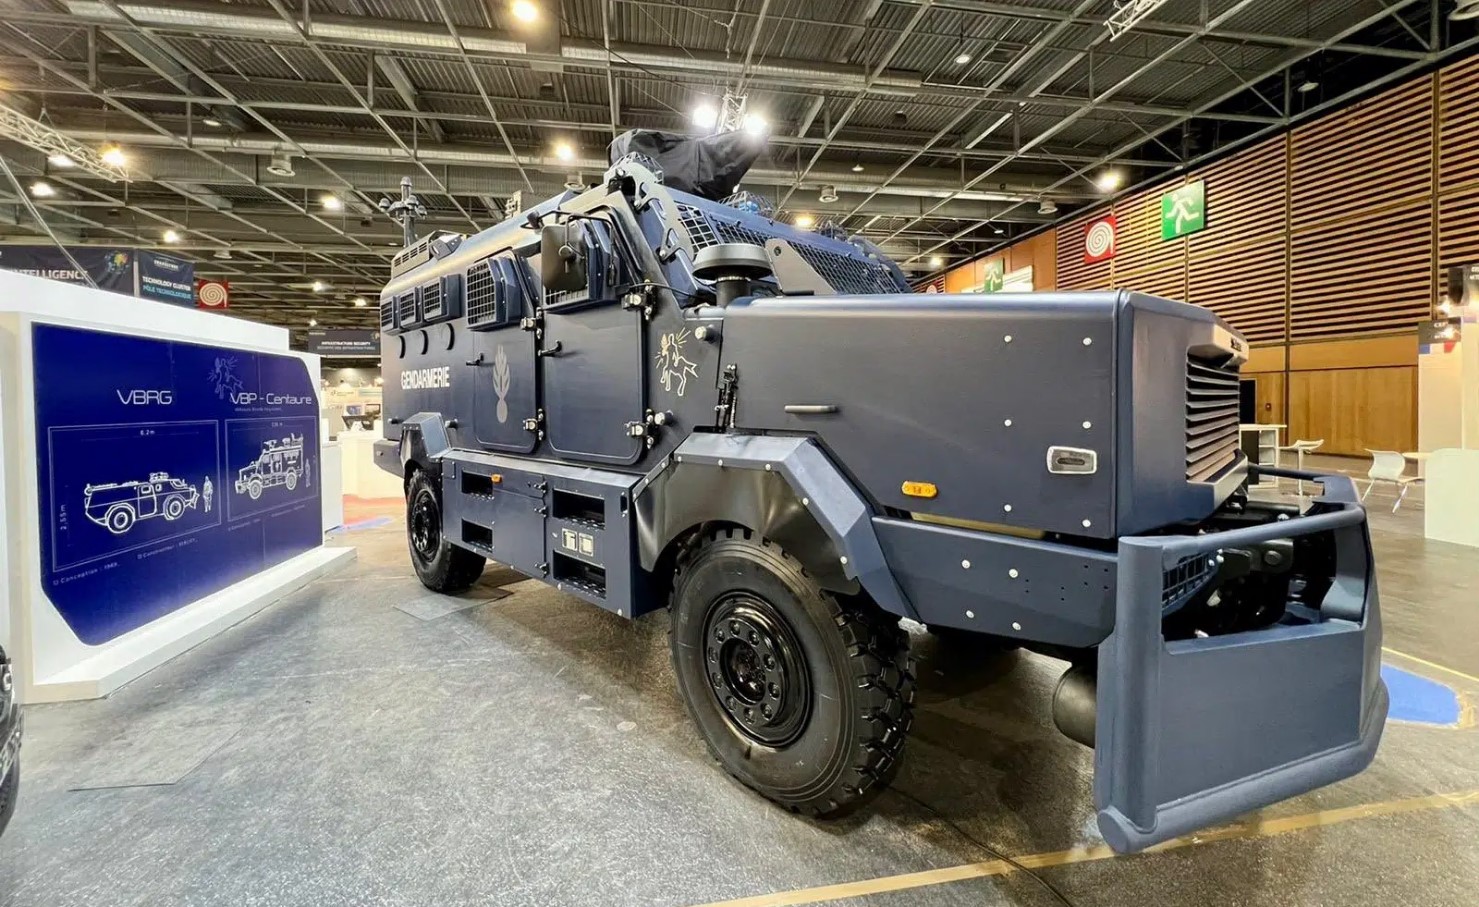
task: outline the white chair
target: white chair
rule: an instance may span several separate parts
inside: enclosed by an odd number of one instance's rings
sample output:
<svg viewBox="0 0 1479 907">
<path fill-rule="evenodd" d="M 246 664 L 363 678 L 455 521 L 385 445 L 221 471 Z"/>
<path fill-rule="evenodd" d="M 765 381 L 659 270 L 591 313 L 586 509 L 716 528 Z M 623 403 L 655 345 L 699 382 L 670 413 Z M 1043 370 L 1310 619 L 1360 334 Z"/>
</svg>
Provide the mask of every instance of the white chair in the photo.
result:
<svg viewBox="0 0 1479 907">
<path fill-rule="evenodd" d="M 1296 440 L 1293 444 L 1279 448 L 1280 451 L 1295 454 L 1298 469 L 1303 472 L 1304 466 L 1304 458 L 1307 453 L 1311 453 L 1319 449 L 1323 444 L 1323 438 L 1314 440 Z M 1302 479 L 1297 481 L 1297 494 L 1302 497 L 1303 493 Z"/>
<path fill-rule="evenodd" d="M 1391 483 L 1401 491 L 1392 510 L 1393 514 L 1397 511 L 1411 486 L 1422 482 L 1422 478 L 1405 475 L 1406 459 L 1400 452 L 1368 449 L 1372 456 L 1372 464 L 1368 472 L 1369 485 L 1362 497 L 1363 502 L 1377 482 Z"/>
</svg>

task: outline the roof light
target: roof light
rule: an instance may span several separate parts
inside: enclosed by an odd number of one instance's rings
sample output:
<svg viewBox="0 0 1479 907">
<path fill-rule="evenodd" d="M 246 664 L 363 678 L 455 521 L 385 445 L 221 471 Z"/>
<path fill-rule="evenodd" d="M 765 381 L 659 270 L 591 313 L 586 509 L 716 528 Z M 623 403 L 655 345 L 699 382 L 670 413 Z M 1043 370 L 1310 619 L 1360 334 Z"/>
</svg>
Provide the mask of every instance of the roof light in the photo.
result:
<svg viewBox="0 0 1479 907">
<path fill-rule="evenodd" d="M 49 156 L 48 160 L 51 165 L 60 168 L 69 168 L 75 166 L 75 162 L 69 155 L 62 153 L 56 153 Z"/>
<path fill-rule="evenodd" d="M 212 117 L 205 117 L 202 121 L 204 125 L 214 128 L 218 128 L 221 127 L 222 123 L 218 118 Z"/>
<path fill-rule="evenodd" d="M 798 214 L 794 220 L 794 225 L 801 229 L 809 229 L 814 225 L 815 221 L 812 215 L 808 214 Z"/>
<path fill-rule="evenodd" d="M 753 136 L 763 136 L 768 130 L 769 126 L 768 122 L 764 116 L 752 113 L 747 113 L 743 118 L 742 123 L 742 127 L 745 132 Z"/>
<path fill-rule="evenodd" d="M 310 318 L 307 323 L 310 328 L 316 327 L 318 326 L 318 322 L 316 318 Z"/>
<path fill-rule="evenodd" d="M 554 147 L 554 154 L 559 160 L 566 161 L 570 161 L 574 159 L 575 155 L 575 151 L 572 145 L 567 142 L 559 142 Z"/>
<path fill-rule="evenodd" d="M 693 124 L 702 130 L 712 130 L 718 124 L 719 112 L 716 106 L 710 102 L 703 102 L 694 108 L 691 116 Z"/>
<path fill-rule="evenodd" d="M 311 285 L 312 291 L 316 293 L 321 293 L 328 289 L 328 284 L 321 280 L 314 280 Z"/>
<path fill-rule="evenodd" d="M 539 7 L 531 0 L 516 0 L 509 6 L 513 17 L 522 22 L 531 23 L 537 20 L 540 15 Z"/>
<path fill-rule="evenodd" d="M 353 300 L 353 305 L 356 307 L 365 307 L 368 305 L 368 301 L 362 296 L 356 296 Z"/>
<path fill-rule="evenodd" d="M 940 255 L 934 255 L 929 258 L 929 267 L 936 269 L 943 267 L 945 263 L 944 257 Z"/>
<path fill-rule="evenodd" d="M 128 159 L 126 154 L 120 146 L 115 144 L 106 146 L 101 150 L 100 159 L 105 163 L 111 166 L 121 167 L 126 164 Z"/>
<path fill-rule="evenodd" d="M 857 173 L 864 172 L 865 168 L 863 164 L 859 162 L 854 164 L 851 168 L 852 172 Z"/>
<path fill-rule="evenodd" d="M 958 65 L 966 65 L 972 60 L 972 56 L 968 52 L 962 51 L 954 58 L 954 62 Z"/>
<path fill-rule="evenodd" d="M 321 202 L 324 209 L 330 211 L 338 211 L 344 209 L 343 201 L 337 196 L 331 193 L 327 193 L 322 197 Z"/>
<path fill-rule="evenodd" d="M 182 238 L 180 233 L 173 229 L 166 229 L 162 235 L 163 241 L 168 244 L 175 244 L 180 242 Z"/>
<path fill-rule="evenodd" d="M 1098 189 L 1103 192 L 1112 192 L 1120 187 L 1123 183 L 1124 177 L 1121 171 L 1113 169 L 1107 169 L 1099 174 L 1095 180 L 1095 184 Z"/>
<path fill-rule="evenodd" d="M 1310 80 L 1306 80 L 1297 87 L 1297 91 L 1301 93 L 1308 93 L 1318 88 L 1320 84 L 1316 81 Z"/>
<path fill-rule="evenodd" d="M 47 198 L 55 195 L 55 190 L 49 183 L 42 181 L 37 181 L 29 188 L 33 197 L 42 198 Z"/>
</svg>

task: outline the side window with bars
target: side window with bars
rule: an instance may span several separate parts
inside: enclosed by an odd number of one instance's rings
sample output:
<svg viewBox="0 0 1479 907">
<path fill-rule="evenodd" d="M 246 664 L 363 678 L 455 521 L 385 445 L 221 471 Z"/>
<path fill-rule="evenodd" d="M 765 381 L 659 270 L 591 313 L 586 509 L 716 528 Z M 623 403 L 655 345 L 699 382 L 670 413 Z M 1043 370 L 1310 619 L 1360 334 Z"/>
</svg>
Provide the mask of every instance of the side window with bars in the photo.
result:
<svg viewBox="0 0 1479 907">
<path fill-rule="evenodd" d="M 470 267 L 466 274 L 466 302 L 469 327 L 480 330 L 487 330 L 518 323 L 526 312 L 526 300 L 531 292 L 527 261 L 508 251 L 480 260 Z"/>
</svg>

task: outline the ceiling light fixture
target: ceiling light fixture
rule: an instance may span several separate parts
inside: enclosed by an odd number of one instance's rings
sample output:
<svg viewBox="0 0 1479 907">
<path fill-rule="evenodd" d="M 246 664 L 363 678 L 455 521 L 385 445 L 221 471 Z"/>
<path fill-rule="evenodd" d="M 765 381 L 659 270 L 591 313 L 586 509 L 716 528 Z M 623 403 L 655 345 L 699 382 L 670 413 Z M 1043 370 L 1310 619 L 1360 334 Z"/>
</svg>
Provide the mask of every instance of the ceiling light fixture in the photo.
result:
<svg viewBox="0 0 1479 907">
<path fill-rule="evenodd" d="M 1301 93 L 1308 93 L 1315 90 L 1319 87 L 1319 82 L 1311 80 L 1306 80 L 1297 87 L 1297 91 Z"/>
<path fill-rule="evenodd" d="M 214 128 L 218 128 L 221 127 L 222 123 L 218 118 L 212 117 L 205 117 L 202 121 L 204 125 Z"/>
<path fill-rule="evenodd" d="M 540 15 L 539 7 L 531 0 L 516 0 L 510 6 L 510 10 L 515 19 L 525 23 L 531 23 L 536 21 Z"/>
<path fill-rule="evenodd" d="M 800 214 L 795 217 L 794 222 L 795 226 L 801 229 L 809 229 L 814 225 L 815 221 L 812 215 L 808 214 Z"/>
<path fill-rule="evenodd" d="M 570 161 L 574 159 L 575 155 L 575 151 L 572 145 L 567 142 L 558 142 L 554 147 L 554 153 L 557 158 L 562 161 Z"/>
<path fill-rule="evenodd" d="M 931 268 L 938 269 L 944 266 L 946 260 L 940 255 L 932 255 L 929 260 L 929 265 Z"/>
<path fill-rule="evenodd" d="M 992 231 L 996 236 L 1005 235 L 1006 232 L 1005 229 L 999 226 L 993 226 Z"/>
<path fill-rule="evenodd" d="M 742 122 L 742 128 L 748 134 L 754 136 L 762 136 L 768 131 L 769 125 L 765 117 L 759 114 L 752 113 L 748 113 L 744 115 Z"/>
<path fill-rule="evenodd" d="M 719 117 L 719 110 L 713 103 L 705 101 L 693 109 L 691 116 L 693 124 L 702 130 L 713 130 L 717 124 Z"/>
<path fill-rule="evenodd" d="M 47 198 L 55 195 L 55 190 L 49 183 L 42 181 L 36 181 L 30 188 L 32 196 L 38 198 Z"/>
<path fill-rule="evenodd" d="M 75 161 L 68 155 L 64 153 L 55 153 L 48 156 L 48 161 L 52 166 L 60 168 L 70 168 L 75 166 Z"/>
<path fill-rule="evenodd" d="M 330 211 L 339 211 L 343 209 L 343 201 L 337 196 L 331 193 L 327 193 L 322 197 L 321 202 L 323 209 Z"/>
<path fill-rule="evenodd" d="M 1052 199 L 1042 199 L 1039 204 L 1038 213 L 1044 215 L 1049 215 L 1057 213 L 1058 207 Z"/>
<path fill-rule="evenodd" d="M 162 235 L 163 241 L 168 244 L 176 244 L 180 242 L 182 237 L 179 232 L 173 229 L 166 229 Z"/>
<path fill-rule="evenodd" d="M 1119 188 L 1123 184 L 1124 176 L 1121 171 L 1114 169 L 1106 169 L 1097 176 L 1095 180 L 1095 184 L 1098 189 L 1103 192 L 1112 192 Z"/>
<path fill-rule="evenodd" d="M 117 167 L 121 167 L 125 165 L 128 159 L 126 154 L 120 146 L 115 144 L 106 146 L 101 150 L 100 159 L 106 164 Z"/>
<path fill-rule="evenodd" d="M 316 318 L 310 318 L 307 323 L 310 328 L 316 327 L 318 326 L 318 322 Z"/>
<path fill-rule="evenodd" d="M 860 173 L 864 172 L 865 168 L 863 164 L 859 162 L 854 164 L 851 168 L 852 172 L 856 173 Z"/>
<path fill-rule="evenodd" d="M 328 285 L 322 280 L 314 280 L 311 285 L 312 291 L 316 293 L 321 293 L 328 289 Z"/>
<path fill-rule="evenodd" d="M 972 56 L 968 52 L 962 51 L 954 58 L 954 62 L 958 65 L 965 65 L 971 62 Z"/>
<path fill-rule="evenodd" d="M 365 307 L 369 304 L 365 297 L 361 296 L 356 296 L 353 300 L 353 305 L 356 307 Z"/>
<path fill-rule="evenodd" d="M 819 201 L 823 203 L 835 203 L 838 199 L 836 187 L 832 185 L 823 185 L 820 190 Z"/>
</svg>

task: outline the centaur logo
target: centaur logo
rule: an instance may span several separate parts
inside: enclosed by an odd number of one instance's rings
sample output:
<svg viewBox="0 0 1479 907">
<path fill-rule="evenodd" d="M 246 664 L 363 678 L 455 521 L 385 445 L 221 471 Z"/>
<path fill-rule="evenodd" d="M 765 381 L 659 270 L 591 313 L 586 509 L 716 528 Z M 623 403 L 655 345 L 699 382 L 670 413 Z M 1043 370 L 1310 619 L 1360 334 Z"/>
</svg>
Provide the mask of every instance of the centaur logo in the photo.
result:
<svg viewBox="0 0 1479 907">
<path fill-rule="evenodd" d="M 427 368 L 403 371 L 401 378 L 401 389 L 419 389 L 450 388 L 450 365 L 436 368 Z"/>
</svg>

